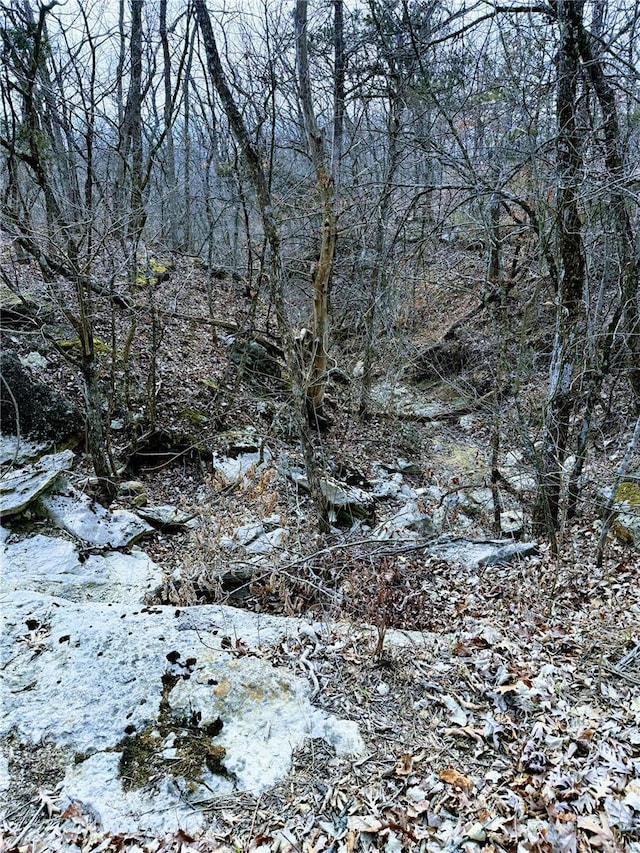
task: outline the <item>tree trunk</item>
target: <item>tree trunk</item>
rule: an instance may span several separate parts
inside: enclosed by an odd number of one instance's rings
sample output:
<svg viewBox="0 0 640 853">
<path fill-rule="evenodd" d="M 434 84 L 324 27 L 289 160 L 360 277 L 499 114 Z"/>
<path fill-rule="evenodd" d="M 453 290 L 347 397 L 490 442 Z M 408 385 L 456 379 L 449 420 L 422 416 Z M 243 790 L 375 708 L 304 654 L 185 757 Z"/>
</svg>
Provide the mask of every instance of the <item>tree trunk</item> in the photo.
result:
<svg viewBox="0 0 640 853">
<path fill-rule="evenodd" d="M 313 107 L 308 57 L 307 32 L 307 0 L 297 0 L 295 10 L 296 51 L 298 80 L 301 104 L 310 157 L 316 173 L 316 182 L 320 200 L 321 224 L 321 240 L 319 257 L 313 274 L 313 326 L 312 355 L 307 390 L 307 398 L 312 422 L 315 414 L 321 412 L 326 382 L 328 334 L 328 293 L 336 246 L 337 224 L 334 179 L 327 165 L 327 158 L 322 134 L 318 126 Z"/>
<path fill-rule="evenodd" d="M 544 418 L 538 489 L 533 514 L 533 524 L 536 531 L 549 533 L 554 539 L 560 520 L 563 471 L 571 419 L 574 408 L 576 375 L 579 360 L 580 324 L 583 314 L 582 300 L 585 275 L 585 260 L 582 238 L 582 228 L 578 205 L 578 192 L 582 163 L 576 117 L 577 88 L 579 77 L 578 28 L 582 15 L 583 1 L 557 0 L 557 13 L 560 35 L 557 65 L 557 160 L 559 177 L 557 192 L 557 238 L 559 261 L 559 274 L 555 338 Z"/>
<path fill-rule="evenodd" d="M 292 333 L 287 320 L 284 308 L 284 275 L 281 254 L 281 240 L 272 197 L 262 163 L 263 159 L 259 150 L 252 140 L 231 91 L 222 65 L 205 0 L 194 0 L 194 9 L 205 49 L 208 71 L 217 91 L 234 136 L 237 142 L 256 194 L 266 243 L 269 248 L 269 261 L 272 296 L 291 379 L 294 410 L 312 499 L 316 510 L 320 532 L 328 532 L 330 528 L 327 502 L 322 493 L 315 461 L 315 454 L 307 430 L 305 406 L 305 391 Z"/>
</svg>

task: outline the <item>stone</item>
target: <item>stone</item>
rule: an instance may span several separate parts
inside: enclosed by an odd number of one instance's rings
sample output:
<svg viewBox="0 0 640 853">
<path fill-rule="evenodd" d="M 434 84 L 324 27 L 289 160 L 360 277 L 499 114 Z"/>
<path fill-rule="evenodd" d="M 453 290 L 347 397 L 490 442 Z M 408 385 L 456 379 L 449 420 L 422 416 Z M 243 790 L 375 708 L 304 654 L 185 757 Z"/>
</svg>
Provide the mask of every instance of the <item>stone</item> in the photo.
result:
<svg viewBox="0 0 640 853">
<path fill-rule="evenodd" d="M 17 591 L 3 595 L 4 630 L 0 639 L 3 714 L 0 723 L 0 738 L 13 732 L 22 744 L 52 743 L 68 756 L 67 766 L 61 768 L 59 793 L 63 803 L 74 803 L 97 818 L 104 833 L 174 832 L 179 828 L 197 829 L 205 823 L 205 807 L 217 795 L 246 790 L 256 797 L 287 776 L 294 753 L 307 738 L 323 738 L 340 755 L 361 755 L 364 745 L 356 723 L 340 719 L 312 705 L 310 682 L 284 667 L 276 667 L 260 656 L 288 636 L 295 638 L 310 627 L 301 620 L 258 615 L 223 606 L 208 605 L 182 609 L 124 604 L 74 603 L 31 592 Z"/>
<path fill-rule="evenodd" d="M 474 489 L 463 489 L 458 492 L 458 506 L 467 516 L 474 517 L 493 512 L 493 495 L 490 488 L 476 488 Z"/>
<path fill-rule="evenodd" d="M 457 538 L 449 541 L 440 542 L 428 548 L 428 553 L 440 559 L 460 563 L 466 567 L 472 569 L 491 565 L 506 564 L 518 558 L 534 555 L 538 553 L 538 546 L 536 542 L 516 543 L 510 540 L 483 540 L 461 539 Z"/>
<path fill-rule="evenodd" d="M 528 465 L 521 451 L 513 450 L 506 453 L 505 457 L 501 466 L 500 471 L 507 483 L 516 494 L 520 497 L 530 495 L 535 493 L 537 488 L 537 482 L 530 465 Z"/>
<path fill-rule="evenodd" d="M 10 325 L 14 327 L 23 327 L 33 331 L 34 321 L 40 325 L 51 313 L 51 307 L 37 301 L 30 295 L 19 295 L 3 284 L 0 288 L 0 313 L 4 325 Z"/>
<path fill-rule="evenodd" d="M 26 368 L 42 371 L 48 369 L 49 363 L 46 358 L 37 351 L 32 351 L 25 356 L 21 356 L 20 359 L 21 364 Z"/>
<path fill-rule="evenodd" d="M 15 464 L 23 465 L 26 462 L 37 459 L 45 453 L 49 448 L 48 443 L 36 442 L 28 440 L 22 437 L 0 434 L 0 465 Z"/>
<path fill-rule="evenodd" d="M 30 370 L 26 369 L 15 354 L 8 350 L 0 354 L 0 369 L 3 379 L 1 392 L 0 425 L 2 432 L 16 434 L 19 426 L 20 434 L 33 436 L 58 442 L 79 436 L 83 429 L 83 420 L 75 405 L 32 375 Z"/>
<path fill-rule="evenodd" d="M 638 549 L 640 545 L 640 475 L 631 473 L 624 478 L 618 485 L 615 496 L 615 500 L 612 506 L 613 519 L 611 525 L 612 530 L 621 541 Z M 606 506 L 610 498 L 612 489 L 605 489 L 602 493 Z"/>
<path fill-rule="evenodd" d="M 419 511 L 417 505 L 414 501 L 409 501 L 391 518 L 376 527 L 372 533 L 372 538 L 377 539 L 397 538 L 418 540 L 432 537 L 437 532 L 436 527 L 431 517 Z"/>
<path fill-rule="evenodd" d="M 423 421 L 436 421 L 450 412 L 469 405 L 467 401 L 460 397 L 444 400 L 429 398 L 418 390 L 401 384 L 385 382 L 374 386 L 371 391 L 371 400 L 376 408 L 388 414 L 392 412 L 401 417 L 407 417 Z"/>
<path fill-rule="evenodd" d="M 55 524 L 83 542 L 94 546 L 114 548 L 126 548 L 146 534 L 153 531 L 153 527 L 137 515 L 126 510 L 109 511 L 71 487 L 66 485 L 66 494 L 53 494 L 43 496 L 39 502 L 39 512 L 53 520 Z"/>
<path fill-rule="evenodd" d="M 500 520 L 500 524 L 502 533 L 515 536 L 520 534 L 524 529 L 524 513 L 520 510 L 506 510 L 501 513 Z"/>
<path fill-rule="evenodd" d="M 63 471 L 70 469 L 74 455 L 72 451 L 67 450 L 60 453 L 46 455 L 40 458 L 36 463 L 9 473 L 0 480 L 0 514 L 4 517 L 16 515 L 22 512 L 55 482 Z"/>
<path fill-rule="evenodd" d="M 375 513 L 375 502 L 373 496 L 368 492 L 358 487 L 339 482 L 331 478 L 320 478 L 320 490 L 328 503 L 330 522 L 340 521 L 350 523 L 357 519 L 371 519 Z M 308 492 L 310 487 L 307 476 L 301 469 L 293 467 L 282 467 L 280 471 L 299 487 Z"/>
<path fill-rule="evenodd" d="M 162 529 L 169 530 L 182 528 L 189 525 L 189 523 L 195 519 L 196 513 L 194 512 L 189 513 L 181 510 L 175 506 L 171 505 L 162 505 L 151 507 L 145 507 L 137 509 L 137 515 L 149 522 L 155 527 Z"/>
<path fill-rule="evenodd" d="M 397 470 L 404 475 L 418 475 L 422 473 L 422 469 L 420 464 L 406 460 L 405 458 L 399 457 L 396 461 Z"/>
<path fill-rule="evenodd" d="M 273 457 L 263 438 L 258 435 L 257 431 L 250 427 L 244 429 L 230 430 L 219 437 L 224 454 L 213 453 L 212 457 L 213 471 L 222 479 L 224 483 L 230 485 L 245 482 L 252 474 L 263 471 Z"/>
<path fill-rule="evenodd" d="M 263 346 L 256 341 L 251 340 L 245 341 L 235 340 L 229 350 L 229 357 L 232 363 L 238 366 L 240 375 L 256 381 L 262 383 L 271 379 L 280 379 L 282 375 L 282 369 L 277 359 Z"/>
<path fill-rule="evenodd" d="M 38 534 L 21 541 L 3 545 L 3 570 L 0 587 L 4 591 L 31 590 L 77 602 L 88 601 L 111 602 L 144 602 L 146 596 L 153 592 L 163 581 L 162 570 L 140 551 L 136 550 L 130 554 L 115 552 L 103 555 L 91 554 L 81 561 L 74 544 L 68 540 Z"/>
<path fill-rule="evenodd" d="M 539 550 L 536 542 L 528 543 L 508 543 L 499 546 L 491 553 L 481 559 L 478 564 L 480 567 L 485 566 L 506 564 L 512 562 L 514 559 L 537 555 Z"/>
<path fill-rule="evenodd" d="M 231 537 L 227 536 L 222 537 L 220 541 L 221 546 L 229 550 L 236 550 L 242 547 L 247 553 L 261 555 L 269 554 L 277 548 L 281 547 L 286 535 L 285 529 L 280 527 L 268 530 L 266 528 L 271 525 L 266 518 L 263 522 L 253 522 L 243 525 L 236 529 Z"/>
</svg>

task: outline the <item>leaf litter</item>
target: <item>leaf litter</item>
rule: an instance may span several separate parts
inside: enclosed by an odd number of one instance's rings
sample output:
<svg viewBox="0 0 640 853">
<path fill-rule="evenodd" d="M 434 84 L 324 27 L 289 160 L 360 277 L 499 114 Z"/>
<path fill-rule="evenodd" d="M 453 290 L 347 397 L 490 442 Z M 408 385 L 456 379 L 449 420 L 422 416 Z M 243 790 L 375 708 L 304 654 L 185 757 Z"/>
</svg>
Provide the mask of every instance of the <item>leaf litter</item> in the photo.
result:
<svg viewBox="0 0 640 853">
<path fill-rule="evenodd" d="M 256 851 L 260 853 L 384 851 L 496 851 L 577 853 L 588 850 L 640 852 L 640 608 L 636 565 L 624 561 L 625 552 L 612 546 L 609 562 L 598 570 L 589 558 L 554 561 L 549 552 L 508 566 L 487 567 L 476 573 L 460 566 L 432 566 L 433 602 L 423 601 L 422 628 L 415 613 L 410 630 L 387 625 L 381 650 L 377 625 L 357 624 L 344 594 L 339 611 L 306 632 L 259 652 L 275 665 L 290 667 L 308 679 L 317 705 L 359 723 L 367 752 L 352 762 L 336 756 L 324 741 L 309 741 L 296 755 L 290 778 L 258 799 L 242 793 L 202 804 L 210 824 L 200 835 L 177 834 L 163 839 L 103 835 L 87 814 L 72 806 L 61 813 L 54 791 L 41 790 L 37 832 L 18 835 L 7 831 L 4 850 L 25 853 L 50 850 L 113 851 Z M 336 591 L 356 570 L 344 565 L 336 571 Z M 384 557 L 383 569 L 387 574 L 394 557 Z"/>
</svg>

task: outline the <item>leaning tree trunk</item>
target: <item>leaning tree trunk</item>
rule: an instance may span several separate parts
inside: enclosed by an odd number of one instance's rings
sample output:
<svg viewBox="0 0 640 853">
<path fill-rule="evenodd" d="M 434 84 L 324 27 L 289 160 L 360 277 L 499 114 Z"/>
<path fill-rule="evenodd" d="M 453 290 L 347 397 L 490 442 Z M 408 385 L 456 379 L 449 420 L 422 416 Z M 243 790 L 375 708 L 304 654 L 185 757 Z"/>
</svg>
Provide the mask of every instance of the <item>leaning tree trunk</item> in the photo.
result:
<svg viewBox="0 0 640 853">
<path fill-rule="evenodd" d="M 308 434 L 305 409 L 305 394 L 292 333 L 286 317 L 284 306 L 284 277 L 281 253 L 281 239 L 273 200 L 263 166 L 263 160 L 259 148 L 253 141 L 231 91 L 221 61 L 205 0 L 194 0 L 193 6 L 205 50 L 208 71 L 215 87 L 237 143 L 256 195 L 261 218 L 265 241 L 269 248 L 272 296 L 291 378 L 294 409 L 312 498 L 317 515 L 320 532 L 328 532 L 330 528 L 327 502 L 322 493 L 315 463 L 315 453 Z"/>
</svg>

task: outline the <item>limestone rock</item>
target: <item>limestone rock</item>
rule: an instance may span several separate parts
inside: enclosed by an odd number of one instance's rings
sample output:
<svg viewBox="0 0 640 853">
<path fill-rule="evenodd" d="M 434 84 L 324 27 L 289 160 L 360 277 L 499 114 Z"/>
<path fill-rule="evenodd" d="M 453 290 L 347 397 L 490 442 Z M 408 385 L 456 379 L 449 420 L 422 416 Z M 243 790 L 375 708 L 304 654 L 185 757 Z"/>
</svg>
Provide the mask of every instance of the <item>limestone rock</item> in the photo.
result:
<svg viewBox="0 0 640 853">
<path fill-rule="evenodd" d="M 320 479 L 320 488 L 329 506 L 329 516 L 331 521 L 340 521 L 351 523 L 356 519 L 370 520 L 375 515 L 375 502 L 373 496 L 368 492 L 356 486 L 351 486 L 328 477 Z M 305 473 L 299 468 L 285 466 L 280 471 L 300 488 L 308 492 L 310 488 L 308 479 Z"/>
<path fill-rule="evenodd" d="M 285 528 L 273 526 L 274 522 L 268 518 L 261 522 L 252 522 L 241 526 L 235 530 L 232 536 L 221 538 L 221 545 L 229 550 L 235 550 L 242 547 L 247 553 L 260 555 L 269 554 L 282 545 L 286 535 Z"/>
<path fill-rule="evenodd" d="M 613 517 L 611 528 L 622 542 L 640 548 L 640 474 L 630 474 L 619 485 L 616 491 L 615 500 L 612 506 Z M 609 488 L 602 491 L 603 505 L 608 506 L 612 490 Z"/>
<path fill-rule="evenodd" d="M 142 507 L 137 510 L 137 515 L 149 522 L 155 527 L 166 530 L 173 530 L 189 526 L 195 519 L 195 513 L 184 512 L 177 507 L 172 505 L 161 505 L 150 507 Z"/>
<path fill-rule="evenodd" d="M 126 510 L 109 511 L 71 487 L 66 487 L 67 494 L 54 494 L 42 496 L 39 503 L 40 510 L 60 527 L 81 541 L 97 546 L 115 548 L 128 547 L 145 534 L 153 531 L 152 527 L 137 515 Z"/>
<path fill-rule="evenodd" d="M 222 454 L 214 453 L 212 458 L 214 471 L 226 484 L 240 483 L 247 479 L 251 473 L 262 471 L 272 458 L 271 453 L 265 442 L 253 428 L 232 430 L 220 436 L 223 450 Z"/>
<path fill-rule="evenodd" d="M 35 499 L 49 488 L 63 471 L 71 467 L 74 452 L 67 450 L 57 454 L 45 455 L 32 465 L 11 472 L 0 480 L 0 516 L 10 516 L 18 514 L 25 510 Z"/>
<path fill-rule="evenodd" d="M 419 511 L 417 505 L 414 501 L 409 501 L 391 518 L 376 527 L 372 533 L 372 538 L 380 539 L 395 538 L 419 540 L 432 537 L 436 532 L 436 527 L 431 517 Z"/>
<path fill-rule="evenodd" d="M 489 540 L 455 539 L 448 542 L 441 542 L 429 548 L 429 553 L 440 559 L 458 562 L 469 568 L 508 563 L 515 559 L 536 554 L 538 550 L 537 542 L 515 543 L 511 540 Z"/>
<path fill-rule="evenodd" d="M 21 465 L 38 458 L 45 453 L 48 448 L 48 443 L 30 441 L 21 437 L 13 435 L 6 435 L 0 434 L 0 465 L 5 465 L 10 463 Z"/>
<path fill-rule="evenodd" d="M 66 750 L 70 760 L 59 792 L 65 800 L 78 802 L 99 817 L 104 832 L 175 831 L 180 826 L 195 830 L 205 821 L 202 807 L 215 795 L 243 789 L 257 795 L 286 776 L 294 753 L 306 738 L 320 737 L 332 744 L 338 754 L 359 754 L 364 747 L 357 725 L 312 707 L 308 682 L 287 669 L 275 667 L 259 656 L 261 648 L 281 643 L 283 636 L 298 636 L 306 624 L 299 620 L 257 615 L 221 606 L 203 606 L 181 609 L 132 605 L 78 604 L 29 592 L 12 592 L 3 597 L 5 624 L 0 643 L 3 715 L 0 721 L 0 738 L 13 730 L 22 743 L 48 741 Z M 254 654 L 237 655 L 238 645 Z"/>
<path fill-rule="evenodd" d="M 139 551 L 127 554 L 116 552 L 103 555 L 91 554 L 81 561 L 73 542 L 40 534 L 21 541 L 3 545 L 3 570 L 0 587 L 3 591 L 22 590 L 31 590 L 77 602 L 85 601 L 114 602 L 142 602 L 162 581 L 162 571 L 145 555 Z"/>
</svg>

